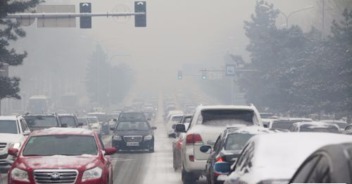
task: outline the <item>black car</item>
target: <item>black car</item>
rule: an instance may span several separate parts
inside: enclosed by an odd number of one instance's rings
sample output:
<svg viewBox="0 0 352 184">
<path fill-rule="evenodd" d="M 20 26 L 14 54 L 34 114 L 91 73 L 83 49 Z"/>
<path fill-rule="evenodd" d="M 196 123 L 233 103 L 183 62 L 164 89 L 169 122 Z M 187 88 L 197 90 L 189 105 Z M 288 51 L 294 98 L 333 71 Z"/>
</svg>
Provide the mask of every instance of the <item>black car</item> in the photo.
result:
<svg viewBox="0 0 352 184">
<path fill-rule="evenodd" d="M 150 152 L 154 152 L 154 131 L 157 127 L 151 127 L 149 123 L 146 121 L 119 121 L 121 122 L 117 122 L 116 126 L 114 129 L 114 134 L 112 138 L 112 145 L 119 151 L 126 150 L 130 151 L 133 150 L 147 150 Z"/>
<path fill-rule="evenodd" d="M 296 172 L 293 177 L 289 183 L 339 183 L 352 184 L 352 159 L 351 161 L 352 153 L 352 143 L 346 143 L 342 144 L 336 144 L 324 146 L 313 153 L 304 161 Z"/>
<path fill-rule="evenodd" d="M 253 126 L 251 127 L 245 127 L 241 128 L 235 127 L 229 127 L 224 130 L 219 136 L 216 141 L 207 161 L 206 168 L 205 172 L 208 183 L 212 184 L 216 184 L 223 183 L 223 181 L 217 181 L 217 177 L 221 174 L 214 171 L 214 165 L 219 162 L 227 162 L 231 165 L 236 161 L 240 154 L 247 141 L 253 136 L 257 134 L 273 132 L 268 129 L 261 127 Z M 201 151 L 207 153 L 212 147 L 209 145 L 205 145 L 199 148 Z"/>
<path fill-rule="evenodd" d="M 36 130 L 47 128 L 56 127 L 67 127 L 67 124 L 61 124 L 57 115 L 55 114 L 26 114 L 24 117 L 31 131 Z"/>
</svg>

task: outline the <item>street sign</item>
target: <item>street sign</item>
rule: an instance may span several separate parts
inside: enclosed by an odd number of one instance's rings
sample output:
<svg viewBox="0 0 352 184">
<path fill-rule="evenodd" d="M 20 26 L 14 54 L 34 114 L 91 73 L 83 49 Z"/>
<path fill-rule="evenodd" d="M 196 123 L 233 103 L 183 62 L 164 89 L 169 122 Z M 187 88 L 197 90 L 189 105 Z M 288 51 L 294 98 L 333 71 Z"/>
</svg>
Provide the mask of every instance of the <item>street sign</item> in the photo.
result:
<svg viewBox="0 0 352 184">
<path fill-rule="evenodd" d="M 92 26 L 92 20 L 91 16 L 88 16 L 84 17 L 80 17 L 80 28 L 86 29 L 90 29 Z M 80 13 L 91 13 L 91 3 L 83 2 L 85 3 L 80 3 Z"/>
<path fill-rule="evenodd" d="M 73 17 L 61 18 L 49 17 L 51 18 L 46 17 L 42 16 L 44 17 L 38 17 L 37 22 L 37 26 L 38 28 L 51 27 L 76 27 L 76 19 Z M 75 13 L 75 5 L 38 5 L 37 9 L 37 13 L 62 13 L 60 14 L 67 13 Z"/>
<path fill-rule="evenodd" d="M 235 72 L 236 66 L 233 64 L 227 64 L 226 67 L 226 76 L 235 76 Z"/>
<path fill-rule="evenodd" d="M 135 15 L 135 27 L 146 27 L 146 1 L 136 1 L 135 4 L 134 9 L 135 7 L 135 13 L 145 13 L 142 15 Z"/>
</svg>

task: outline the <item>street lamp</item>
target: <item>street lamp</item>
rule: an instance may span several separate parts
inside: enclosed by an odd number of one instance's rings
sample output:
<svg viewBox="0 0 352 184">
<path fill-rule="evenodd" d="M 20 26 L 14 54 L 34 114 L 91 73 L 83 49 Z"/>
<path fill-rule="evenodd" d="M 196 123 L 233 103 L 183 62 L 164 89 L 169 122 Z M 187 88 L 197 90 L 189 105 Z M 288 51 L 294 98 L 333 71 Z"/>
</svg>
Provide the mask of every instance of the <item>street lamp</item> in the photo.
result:
<svg viewBox="0 0 352 184">
<path fill-rule="evenodd" d="M 291 12 L 289 14 L 285 14 L 285 13 L 279 10 L 279 11 L 285 18 L 286 23 L 286 27 L 287 29 L 289 25 L 288 24 L 289 17 L 299 12 L 310 9 L 314 8 L 313 6 L 309 6 L 309 7 L 302 8 Z"/>
</svg>

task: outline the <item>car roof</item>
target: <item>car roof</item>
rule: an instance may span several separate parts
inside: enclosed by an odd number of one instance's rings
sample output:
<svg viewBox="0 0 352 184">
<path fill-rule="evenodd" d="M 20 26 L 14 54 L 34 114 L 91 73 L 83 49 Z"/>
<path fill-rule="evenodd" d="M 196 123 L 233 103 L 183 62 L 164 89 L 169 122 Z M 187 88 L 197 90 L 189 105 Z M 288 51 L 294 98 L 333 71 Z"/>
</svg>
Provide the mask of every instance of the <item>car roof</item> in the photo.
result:
<svg viewBox="0 0 352 184">
<path fill-rule="evenodd" d="M 249 110 L 253 110 L 255 109 L 254 106 L 250 106 L 238 105 L 199 105 L 197 108 L 201 110 L 208 110 L 225 109 L 240 109 L 240 110 L 244 109 Z"/>
<path fill-rule="evenodd" d="M 0 116 L 0 120 L 17 120 L 18 116 Z"/>
<path fill-rule="evenodd" d="M 258 134 L 252 137 L 249 142 L 254 142 L 255 147 L 254 156 L 254 162 L 257 168 L 262 172 L 262 176 L 266 178 L 274 179 L 275 178 L 290 179 L 293 175 L 296 170 L 303 161 L 311 154 L 316 150 L 321 147 L 325 145 L 351 142 L 351 135 L 336 134 L 315 132 L 290 132 L 288 133 Z"/>
<path fill-rule="evenodd" d="M 269 133 L 274 133 L 274 131 L 272 131 L 269 129 L 263 127 L 257 126 L 249 126 L 245 127 L 237 127 L 233 128 L 231 127 L 227 127 L 228 134 L 239 133 L 248 134 L 252 134 Z"/>
<path fill-rule="evenodd" d="M 54 127 L 50 128 L 33 131 L 31 134 L 31 136 L 51 135 L 94 135 L 94 131 L 81 128 L 67 128 Z"/>
</svg>

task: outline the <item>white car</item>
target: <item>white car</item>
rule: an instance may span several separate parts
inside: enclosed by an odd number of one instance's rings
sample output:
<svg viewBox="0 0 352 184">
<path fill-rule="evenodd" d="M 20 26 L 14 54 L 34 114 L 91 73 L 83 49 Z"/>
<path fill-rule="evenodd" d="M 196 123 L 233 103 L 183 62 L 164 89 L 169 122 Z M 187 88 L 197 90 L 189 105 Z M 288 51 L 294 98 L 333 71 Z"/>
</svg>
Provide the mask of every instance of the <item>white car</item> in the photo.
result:
<svg viewBox="0 0 352 184">
<path fill-rule="evenodd" d="M 200 176 L 204 174 L 206 164 L 209 154 L 200 151 L 200 147 L 205 144 L 211 145 L 215 143 L 217 137 L 225 128 L 230 126 L 232 127 L 236 126 L 240 127 L 251 126 L 262 126 L 260 115 L 255 106 L 244 106 L 222 105 L 203 106 L 202 105 L 197 107 L 194 115 L 182 144 L 181 155 L 182 179 L 183 183 L 194 183 Z M 176 127 L 177 132 L 184 131 L 185 129 L 184 125 L 178 124 Z"/>
<path fill-rule="evenodd" d="M 175 129 L 174 129 L 176 124 L 180 123 L 180 122 L 182 119 L 184 115 L 182 114 L 172 114 L 168 119 L 167 126 L 166 124 L 167 128 L 167 133 L 168 137 L 172 137 L 175 133 Z"/>
<path fill-rule="evenodd" d="M 328 144 L 336 144 L 348 142 L 352 142 L 349 135 L 325 133 L 312 133 L 286 133 L 264 134 L 257 135 L 253 137 L 248 141 L 236 163 L 232 169 L 232 173 L 228 176 L 224 176 L 218 177 L 218 181 L 224 179 L 226 184 L 235 184 L 246 183 L 250 184 L 263 183 L 268 183 L 287 184 L 303 161 L 316 150 L 321 147 Z"/>
<path fill-rule="evenodd" d="M 30 130 L 25 120 L 22 116 L 0 116 L 0 173 L 7 173 L 8 170 L 11 166 L 13 162 L 13 157 L 10 155 L 8 155 L 8 149 L 11 148 L 20 148 L 25 140 L 26 136 L 30 134 Z"/>
</svg>

